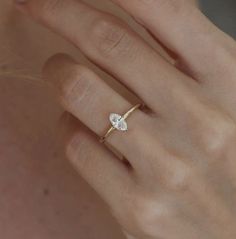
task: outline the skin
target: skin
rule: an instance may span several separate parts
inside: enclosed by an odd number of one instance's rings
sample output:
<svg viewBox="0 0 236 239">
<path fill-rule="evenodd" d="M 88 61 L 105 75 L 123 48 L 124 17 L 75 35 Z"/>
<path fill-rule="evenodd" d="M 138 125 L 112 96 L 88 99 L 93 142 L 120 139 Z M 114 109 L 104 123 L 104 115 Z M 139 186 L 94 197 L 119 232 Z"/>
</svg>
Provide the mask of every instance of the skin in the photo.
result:
<svg viewBox="0 0 236 239">
<path fill-rule="evenodd" d="M 71 54 L 82 62 L 87 62 L 71 44 L 31 21 L 16 9 L 10 0 L 1 0 L 0 5 L 0 116 L 0 194 L 0 237 L 6 239 L 22 238 L 29 239 L 43 238 L 48 239 L 63 239 L 67 238 L 74 239 L 80 238 L 93 239 L 101 238 L 108 239 L 123 239 L 124 237 L 119 227 L 100 198 L 73 168 L 64 155 L 64 144 L 59 145 L 58 139 L 65 135 L 67 119 L 61 119 L 64 110 L 54 98 L 53 90 L 46 85 L 40 75 L 42 66 L 48 58 L 58 52 L 65 52 Z M 110 11 L 117 11 L 117 7 L 112 7 Z M 104 3 L 102 7 L 108 9 L 108 6 Z"/>
<path fill-rule="evenodd" d="M 79 1 L 42 1 L 31 0 L 18 6 L 23 12 L 56 31 L 79 47 L 87 56 L 133 91 L 150 109 L 153 113 L 138 110 L 128 120 L 130 130 L 124 134 L 116 131 L 106 141 L 127 158 L 131 166 L 124 164 L 104 146 L 98 143 L 97 136 L 103 135 L 107 127 L 107 113 L 116 110 L 119 114 L 132 106 L 128 99 L 117 93 L 96 74 L 88 68 L 79 64 L 68 56 L 58 55 L 50 59 L 44 68 L 44 76 L 57 90 L 60 101 L 66 111 L 74 115 L 68 123 L 67 155 L 77 170 L 108 204 L 112 213 L 131 238 L 232 238 L 236 237 L 235 226 L 235 133 L 235 67 L 235 42 L 217 29 L 206 19 L 194 5 L 187 1 L 170 2 L 152 1 L 115 1 L 140 22 L 175 55 L 175 65 L 163 59 L 158 51 L 153 49 L 128 27 L 116 18 L 93 9 Z"/>
</svg>

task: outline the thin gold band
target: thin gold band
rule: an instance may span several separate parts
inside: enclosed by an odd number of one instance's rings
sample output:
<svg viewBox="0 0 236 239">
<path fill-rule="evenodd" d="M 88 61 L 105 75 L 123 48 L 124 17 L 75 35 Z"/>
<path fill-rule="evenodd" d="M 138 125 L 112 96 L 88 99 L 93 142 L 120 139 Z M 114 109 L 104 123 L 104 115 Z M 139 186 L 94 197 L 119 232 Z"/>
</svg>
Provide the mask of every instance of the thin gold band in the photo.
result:
<svg viewBox="0 0 236 239">
<path fill-rule="evenodd" d="M 123 115 L 122 117 L 124 120 L 128 118 L 133 112 L 142 106 L 142 104 L 137 104 L 134 106 Z M 112 126 L 111 126 L 104 136 L 101 137 L 100 140 L 101 143 L 104 143 L 109 135 L 115 130 L 116 130 L 116 128 Z"/>
</svg>

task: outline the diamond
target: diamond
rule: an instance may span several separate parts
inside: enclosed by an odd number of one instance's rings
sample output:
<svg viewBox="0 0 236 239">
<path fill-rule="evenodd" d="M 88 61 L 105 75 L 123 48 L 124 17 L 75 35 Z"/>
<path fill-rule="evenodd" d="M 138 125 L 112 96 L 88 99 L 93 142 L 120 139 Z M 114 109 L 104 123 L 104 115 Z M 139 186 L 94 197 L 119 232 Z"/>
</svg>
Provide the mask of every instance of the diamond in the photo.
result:
<svg viewBox="0 0 236 239">
<path fill-rule="evenodd" d="M 111 113 L 109 118 L 111 123 L 114 128 L 120 131 L 127 131 L 128 129 L 127 123 L 126 122 L 124 118 L 120 115 L 115 113 Z"/>
</svg>

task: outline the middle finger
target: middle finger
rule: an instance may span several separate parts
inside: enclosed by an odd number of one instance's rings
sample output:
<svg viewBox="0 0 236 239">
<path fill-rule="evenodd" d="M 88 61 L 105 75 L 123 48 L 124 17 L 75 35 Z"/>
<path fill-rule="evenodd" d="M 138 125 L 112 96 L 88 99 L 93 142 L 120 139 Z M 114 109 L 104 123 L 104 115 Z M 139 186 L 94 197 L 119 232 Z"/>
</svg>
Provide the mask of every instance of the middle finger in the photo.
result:
<svg viewBox="0 0 236 239">
<path fill-rule="evenodd" d="M 151 108 L 155 111 L 169 114 L 169 110 L 177 111 L 177 105 L 173 107 L 172 103 L 178 95 L 186 95 L 187 88 L 193 87 L 197 84 L 166 61 L 143 40 L 123 23 L 115 17 L 97 10 L 79 1 L 73 0 L 31 0 L 27 3 L 22 5 L 22 9 L 41 22 L 42 22 L 71 41 L 83 51 L 88 57 L 94 61 L 104 69 L 113 75 L 134 92 Z"/>
</svg>

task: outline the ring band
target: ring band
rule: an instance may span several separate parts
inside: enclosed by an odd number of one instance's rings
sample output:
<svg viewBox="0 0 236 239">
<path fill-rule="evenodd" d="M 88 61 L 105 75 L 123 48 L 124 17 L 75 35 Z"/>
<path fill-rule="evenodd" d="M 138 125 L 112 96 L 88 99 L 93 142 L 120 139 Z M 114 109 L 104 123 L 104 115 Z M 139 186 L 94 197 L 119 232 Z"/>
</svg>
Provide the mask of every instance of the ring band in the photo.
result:
<svg viewBox="0 0 236 239">
<path fill-rule="evenodd" d="M 128 126 L 126 120 L 135 110 L 139 109 L 139 108 L 143 105 L 139 103 L 134 106 L 129 110 L 122 116 L 118 114 L 112 113 L 111 113 L 109 118 L 111 123 L 111 127 L 108 130 L 105 135 L 100 138 L 100 142 L 103 143 L 106 141 L 106 140 L 114 130 L 125 131 L 129 130 L 128 129 Z"/>
</svg>

